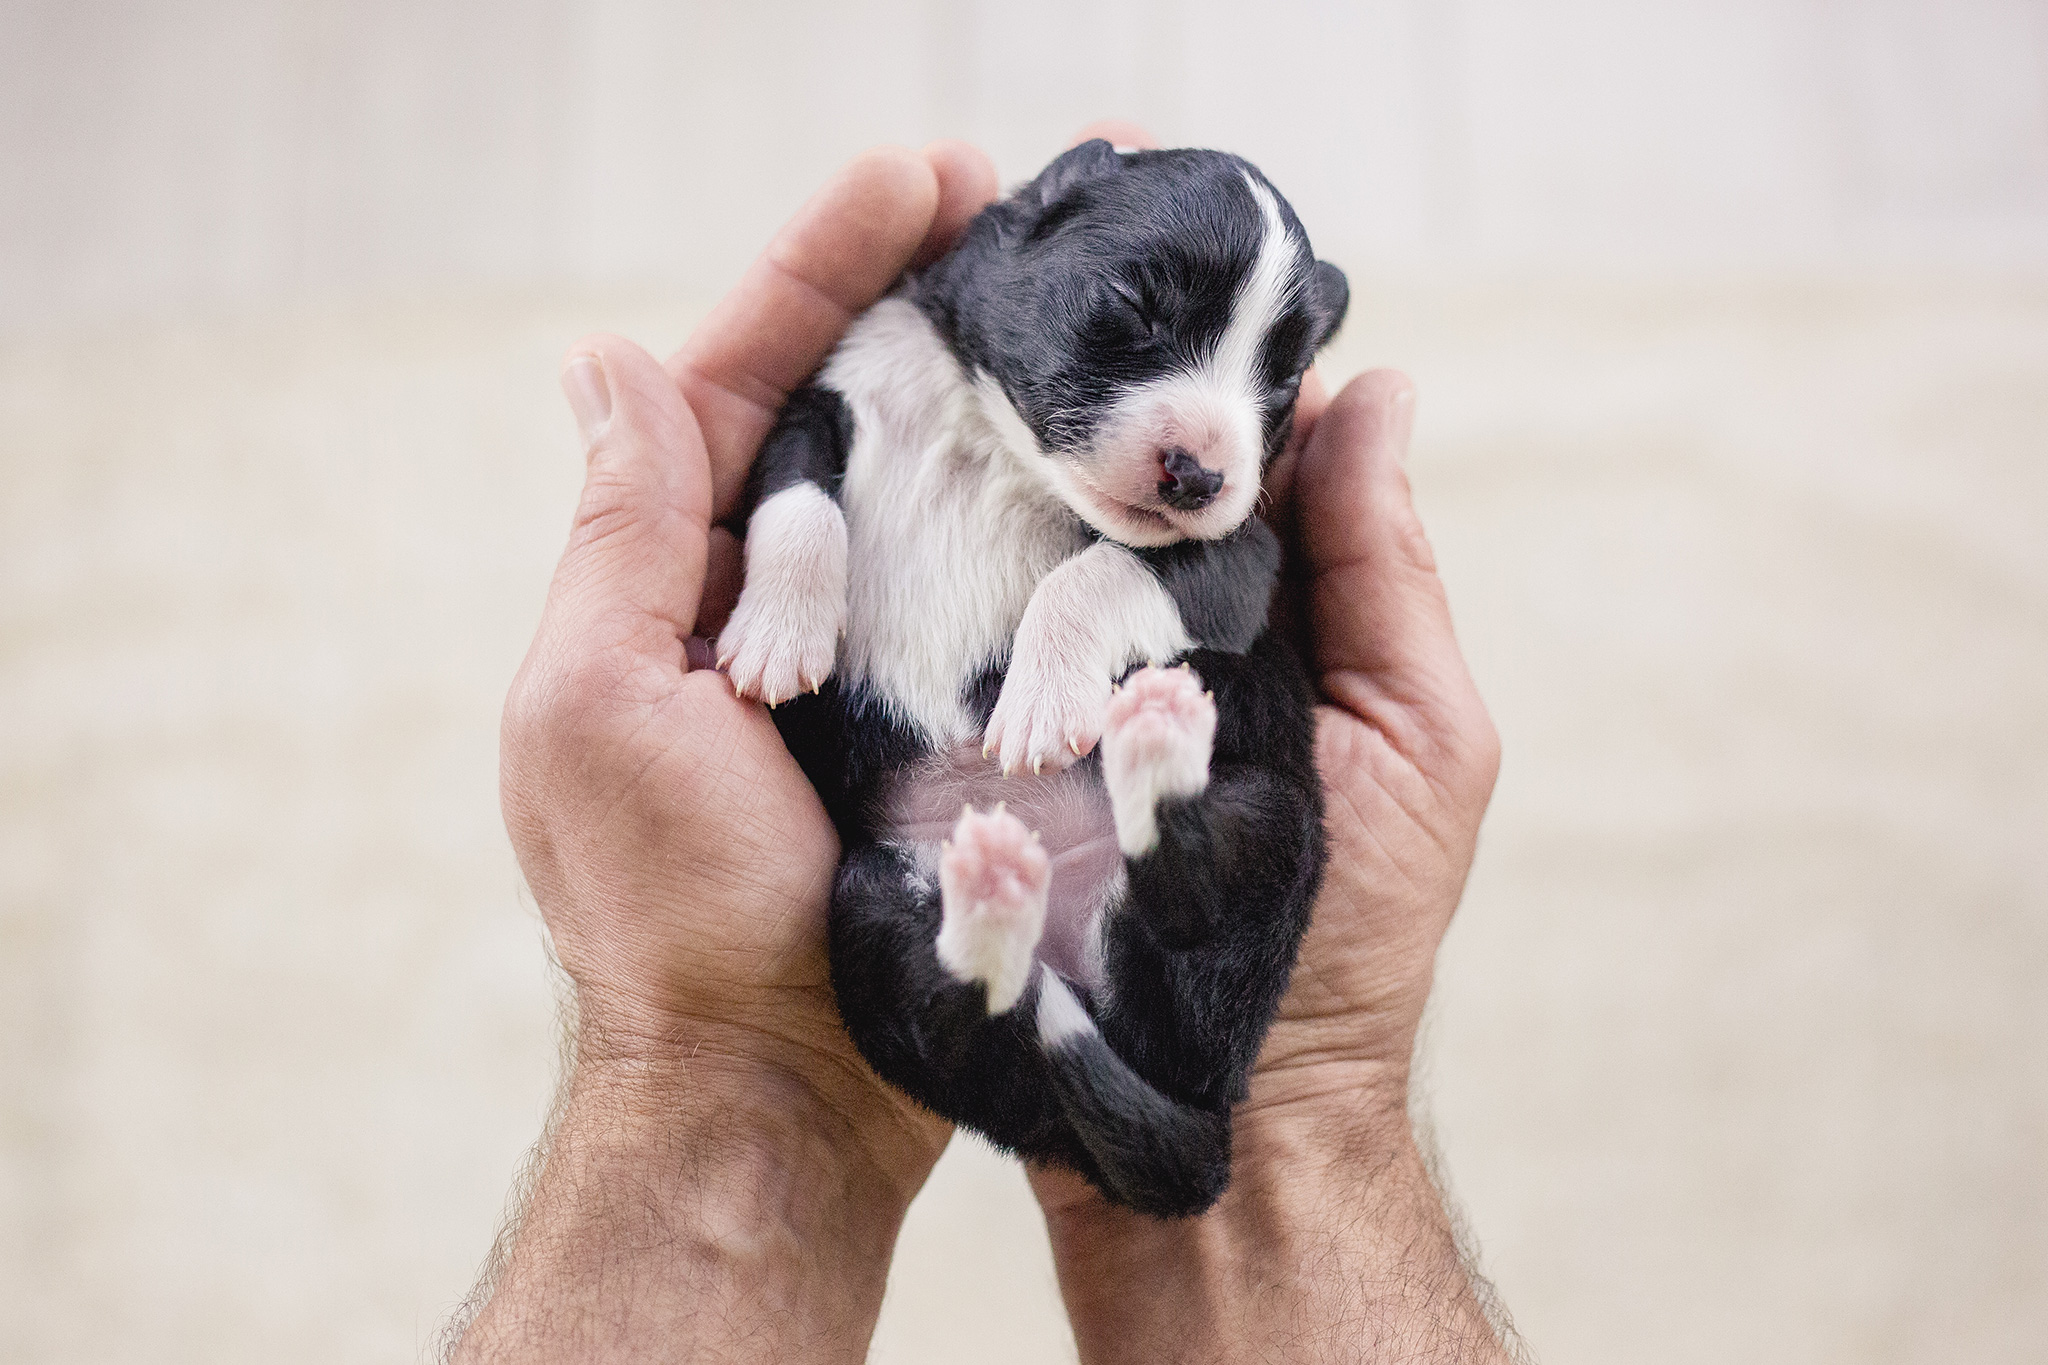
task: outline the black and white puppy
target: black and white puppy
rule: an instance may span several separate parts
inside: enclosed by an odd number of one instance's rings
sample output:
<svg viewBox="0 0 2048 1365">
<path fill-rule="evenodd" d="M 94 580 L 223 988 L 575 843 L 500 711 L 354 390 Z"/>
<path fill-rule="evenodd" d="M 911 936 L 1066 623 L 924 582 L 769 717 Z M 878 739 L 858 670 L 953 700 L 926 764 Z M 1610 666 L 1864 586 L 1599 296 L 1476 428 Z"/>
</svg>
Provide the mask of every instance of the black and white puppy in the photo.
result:
<svg viewBox="0 0 2048 1365">
<path fill-rule="evenodd" d="M 829 923 L 833 979 L 847 1029 L 879 1074 L 923 1103 L 1024 1156 L 1078 1169 L 1115 1201 L 1160 1216 L 1208 1207 L 1229 1182 L 1230 1117 L 1285 987 L 1322 870 L 1323 842 L 1307 680 L 1289 648 L 1265 631 L 1280 549 L 1254 511 L 1263 470 L 1286 441 L 1304 368 L 1340 322 L 1348 297 L 1343 273 L 1315 259 L 1294 212 L 1256 169 L 1235 156 L 1194 150 L 1120 152 L 1100 140 L 1077 147 L 973 222 L 956 248 L 861 316 L 811 383 L 790 396 L 755 465 L 742 511 L 747 578 L 717 651 L 738 693 L 781 705 L 777 724 L 831 811 L 845 845 Z"/>
</svg>

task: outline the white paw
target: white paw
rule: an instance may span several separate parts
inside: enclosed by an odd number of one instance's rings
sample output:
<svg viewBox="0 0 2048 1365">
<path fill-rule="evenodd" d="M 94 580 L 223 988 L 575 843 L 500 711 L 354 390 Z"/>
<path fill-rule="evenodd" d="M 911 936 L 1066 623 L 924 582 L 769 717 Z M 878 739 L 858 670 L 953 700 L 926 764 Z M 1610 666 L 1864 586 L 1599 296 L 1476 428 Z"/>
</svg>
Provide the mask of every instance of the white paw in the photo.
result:
<svg viewBox="0 0 2048 1365">
<path fill-rule="evenodd" d="M 988 1008 L 990 1015 L 1004 1012 L 1017 1003 L 1028 983 L 1046 912 L 1051 863 L 1035 835 L 1000 805 L 986 816 L 965 808 L 941 854 L 939 870 L 943 923 L 935 945 L 940 962 L 959 980 L 985 982 Z"/>
<path fill-rule="evenodd" d="M 1146 668 L 1132 675 L 1110 698 L 1104 715 L 1103 769 L 1120 846 L 1128 857 L 1150 852 L 1158 842 L 1156 811 L 1160 798 L 1194 796 L 1206 788 L 1217 717 L 1214 702 L 1195 673 L 1185 664 L 1172 669 Z"/>
<path fill-rule="evenodd" d="M 984 732 L 983 752 L 996 758 L 1003 773 L 1059 771 L 1090 751 L 1102 733 L 1104 707 L 1109 698 L 1110 679 L 1102 673 L 1061 660 L 1041 662 L 1028 655 L 1014 658 Z"/>
<path fill-rule="evenodd" d="M 715 647 L 719 668 L 727 672 L 737 694 L 776 705 L 806 691 L 816 691 L 831 674 L 847 611 L 847 533 L 841 509 L 813 484 L 800 484 L 765 499 L 750 520 L 745 545 L 746 577 L 740 598 Z"/>
</svg>

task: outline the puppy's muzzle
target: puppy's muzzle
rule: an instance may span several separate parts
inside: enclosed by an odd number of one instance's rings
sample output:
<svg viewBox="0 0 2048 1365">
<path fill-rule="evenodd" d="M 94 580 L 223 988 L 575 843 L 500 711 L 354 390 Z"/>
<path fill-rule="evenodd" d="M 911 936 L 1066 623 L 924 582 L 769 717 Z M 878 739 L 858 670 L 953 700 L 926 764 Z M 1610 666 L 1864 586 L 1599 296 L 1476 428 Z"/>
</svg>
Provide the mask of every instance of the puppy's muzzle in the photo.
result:
<svg viewBox="0 0 2048 1365">
<path fill-rule="evenodd" d="M 1225 482 L 1224 473 L 1203 467 L 1185 448 L 1175 447 L 1165 453 L 1162 463 L 1164 477 L 1158 484 L 1159 495 L 1168 506 L 1184 511 L 1195 511 L 1205 507 L 1214 500 Z"/>
</svg>

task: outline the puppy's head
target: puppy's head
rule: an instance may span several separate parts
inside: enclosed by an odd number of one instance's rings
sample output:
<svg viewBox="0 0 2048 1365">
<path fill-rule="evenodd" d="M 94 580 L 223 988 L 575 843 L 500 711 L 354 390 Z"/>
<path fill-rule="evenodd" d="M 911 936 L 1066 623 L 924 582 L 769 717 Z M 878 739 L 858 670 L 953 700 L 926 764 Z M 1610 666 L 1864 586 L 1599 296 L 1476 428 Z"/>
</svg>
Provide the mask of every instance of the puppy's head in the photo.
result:
<svg viewBox="0 0 2048 1365">
<path fill-rule="evenodd" d="M 1008 199 L 984 211 L 958 249 L 920 280 L 921 297 L 953 341 L 1006 440 L 1039 465 L 1061 497 L 1104 536 L 1139 547 L 1229 534 L 1253 511 L 1263 468 L 1286 440 L 1303 371 L 1343 318 L 1349 292 L 1341 270 L 1315 259 L 1297 217 L 1254 167 L 1233 155 L 1197 150 L 1118 152 L 1099 139 L 1072 149 Z"/>
</svg>

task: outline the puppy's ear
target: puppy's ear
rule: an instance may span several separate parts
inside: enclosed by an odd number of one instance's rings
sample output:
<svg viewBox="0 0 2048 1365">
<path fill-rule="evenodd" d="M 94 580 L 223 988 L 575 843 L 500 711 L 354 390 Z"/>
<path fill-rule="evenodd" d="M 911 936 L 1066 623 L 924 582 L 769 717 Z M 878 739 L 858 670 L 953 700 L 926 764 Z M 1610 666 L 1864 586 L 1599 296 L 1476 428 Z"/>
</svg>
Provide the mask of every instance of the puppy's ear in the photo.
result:
<svg viewBox="0 0 2048 1365">
<path fill-rule="evenodd" d="M 1349 291 L 1347 278 L 1341 270 L 1330 262 L 1318 260 L 1315 265 L 1312 282 L 1310 310 L 1315 321 L 1314 348 L 1319 351 L 1333 336 L 1342 322 L 1348 309 Z"/>
<path fill-rule="evenodd" d="M 1047 166 L 1019 197 L 1039 208 L 1050 206 L 1077 184 L 1114 173 L 1120 168 L 1121 162 L 1111 143 L 1105 139 L 1094 139 L 1078 145 L 1064 153 Z"/>
</svg>

